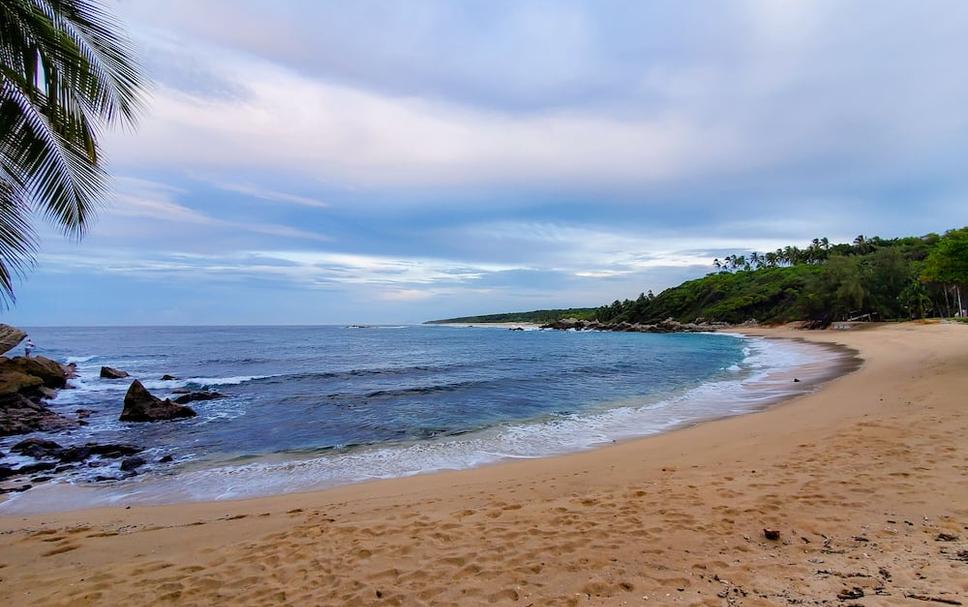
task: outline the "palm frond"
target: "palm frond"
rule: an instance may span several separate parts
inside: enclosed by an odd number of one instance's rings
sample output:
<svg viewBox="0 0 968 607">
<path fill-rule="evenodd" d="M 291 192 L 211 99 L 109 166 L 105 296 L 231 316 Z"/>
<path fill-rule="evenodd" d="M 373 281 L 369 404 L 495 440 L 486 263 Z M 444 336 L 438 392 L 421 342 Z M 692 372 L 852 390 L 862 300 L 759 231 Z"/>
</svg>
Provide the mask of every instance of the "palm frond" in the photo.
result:
<svg viewBox="0 0 968 607">
<path fill-rule="evenodd" d="M 32 207 L 71 237 L 84 235 L 106 190 L 106 176 L 100 164 L 99 133 L 111 124 L 132 125 L 140 112 L 144 82 L 130 44 L 115 18 L 95 0 L 0 0 L 0 204 L 6 205 L 0 213 L 0 297 L 12 298 L 14 277 L 29 266 L 34 245 L 33 232 L 25 218 Z"/>
<path fill-rule="evenodd" d="M 36 243 L 33 228 L 29 220 L 30 209 L 25 196 L 26 190 L 7 174 L 6 179 L 0 179 L 0 307 L 7 307 L 15 301 L 14 288 L 14 280 L 23 277 L 24 273 L 33 266 Z"/>
</svg>

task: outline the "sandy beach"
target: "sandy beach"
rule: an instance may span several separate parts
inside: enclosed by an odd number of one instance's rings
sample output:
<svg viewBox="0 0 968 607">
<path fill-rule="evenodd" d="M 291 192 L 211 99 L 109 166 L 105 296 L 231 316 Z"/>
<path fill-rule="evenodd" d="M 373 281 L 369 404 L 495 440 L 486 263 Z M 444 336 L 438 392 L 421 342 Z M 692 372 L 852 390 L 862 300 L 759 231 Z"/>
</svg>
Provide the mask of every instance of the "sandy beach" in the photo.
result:
<svg viewBox="0 0 968 607">
<path fill-rule="evenodd" d="M 842 344 L 858 351 L 864 362 L 859 370 L 763 412 L 720 420 L 579 454 L 252 500 L 89 510 L 47 515 L 0 517 L 0 604 L 7 605 L 649 605 L 911 605 L 968 604 L 968 325 L 902 324 L 846 332 L 755 329 L 754 334 Z M 778 530 L 779 540 L 766 539 L 764 529 Z"/>
</svg>

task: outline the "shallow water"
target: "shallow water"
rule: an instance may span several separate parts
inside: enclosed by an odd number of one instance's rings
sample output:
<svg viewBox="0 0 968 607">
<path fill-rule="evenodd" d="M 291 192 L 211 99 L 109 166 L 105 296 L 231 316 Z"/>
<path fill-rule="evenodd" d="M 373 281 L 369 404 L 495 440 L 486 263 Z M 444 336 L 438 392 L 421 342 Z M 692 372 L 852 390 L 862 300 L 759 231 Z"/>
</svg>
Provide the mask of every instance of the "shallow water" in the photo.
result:
<svg viewBox="0 0 968 607">
<path fill-rule="evenodd" d="M 117 476 L 117 461 L 64 473 L 54 484 L 76 488 L 71 492 L 58 491 L 56 504 L 49 503 L 50 486 L 18 494 L 0 507 L 8 511 L 59 509 L 115 502 L 153 502 L 253 496 L 445 469 L 464 468 L 515 457 L 536 457 L 583 449 L 626 437 L 646 435 L 703 419 L 746 412 L 808 385 L 793 384 L 787 371 L 825 359 L 827 353 L 815 346 L 718 334 L 648 334 L 541 331 L 511 332 L 503 329 L 432 326 L 353 328 L 331 327 L 49 328 L 30 330 L 39 354 L 78 363 L 79 377 L 53 401 L 53 408 L 71 416 L 77 408 L 94 409 L 87 426 L 48 437 L 66 445 L 89 442 L 122 442 L 144 446 L 149 463 L 136 478 L 94 483 L 94 476 Z M 215 389 L 227 395 L 224 399 L 192 403 L 199 416 L 190 420 L 144 424 L 117 421 L 128 380 L 102 380 L 97 377 L 101 364 L 124 369 L 162 398 L 179 387 Z M 22 436 L 0 441 L 2 451 Z M 170 463 L 157 462 L 165 454 L 173 457 Z M 161 382 L 165 373 L 181 379 Z"/>
</svg>

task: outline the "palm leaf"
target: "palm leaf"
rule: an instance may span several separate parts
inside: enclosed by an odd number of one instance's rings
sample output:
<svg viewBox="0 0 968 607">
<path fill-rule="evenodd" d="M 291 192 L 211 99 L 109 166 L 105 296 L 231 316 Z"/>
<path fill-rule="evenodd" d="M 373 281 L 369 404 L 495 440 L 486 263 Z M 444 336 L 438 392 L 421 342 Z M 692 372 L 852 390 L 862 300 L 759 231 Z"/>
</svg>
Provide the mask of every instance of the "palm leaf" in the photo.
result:
<svg viewBox="0 0 968 607">
<path fill-rule="evenodd" d="M 101 166 L 98 134 L 110 124 L 132 125 L 141 108 L 143 82 L 129 42 L 112 16 L 94 0 L 0 0 L 0 205 L 0 292 L 0 299 L 13 299 L 13 279 L 31 265 L 34 248 L 33 232 L 26 217 L 33 208 L 68 235 L 77 238 L 85 233 L 105 192 L 106 176 Z"/>
</svg>

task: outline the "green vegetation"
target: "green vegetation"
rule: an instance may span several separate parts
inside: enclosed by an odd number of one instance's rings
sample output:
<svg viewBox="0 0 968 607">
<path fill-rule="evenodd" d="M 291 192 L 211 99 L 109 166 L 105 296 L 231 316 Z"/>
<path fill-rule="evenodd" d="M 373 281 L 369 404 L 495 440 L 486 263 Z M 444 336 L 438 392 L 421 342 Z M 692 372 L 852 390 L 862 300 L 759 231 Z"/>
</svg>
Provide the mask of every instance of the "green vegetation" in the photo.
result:
<svg viewBox="0 0 968 607">
<path fill-rule="evenodd" d="M 463 317 L 430 321 L 424 324 L 463 323 L 532 323 L 543 324 L 566 318 L 575 318 L 585 320 L 591 320 L 595 318 L 596 308 L 569 308 L 567 309 L 558 309 L 538 310 L 527 312 L 496 314 Z"/>
<path fill-rule="evenodd" d="M 105 193 L 107 179 L 100 159 L 98 136 L 112 124 L 131 125 L 139 109 L 142 80 L 128 41 L 113 18 L 94 0 L 0 0 L 0 303 L 13 301 L 13 281 L 32 265 L 36 239 L 30 216 L 36 211 L 72 237 L 81 237 L 92 220 L 95 208 Z"/>
<path fill-rule="evenodd" d="M 756 252 L 713 260 L 714 272 L 655 295 L 651 292 L 595 309 L 546 310 L 451 319 L 445 322 L 548 322 L 569 317 L 611 323 L 623 322 L 653 324 L 669 318 L 682 322 L 698 321 L 738 323 L 753 319 L 770 324 L 809 319 L 822 326 L 834 321 L 854 319 L 885 320 L 959 316 L 968 300 L 962 300 L 962 290 L 968 286 L 968 227 L 945 233 L 892 239 L 857 237 L 852 243 L 832 244 L 825 238 L 814 239 L 806 249 L 791 246 L 765 253 Z"/>
<path fill-rule="evenodd" d="M 814 239 L 807 248 L 788 247 L 765 253 L 754 252 L 746 256 L 733 256 L 713 262 L 716 272 L 662 292 L 657 296 L 645 293 L 635 300 L 618 301 L 598 309 L 597 318 L 603 322 L 629 322 L 652 323 L 671 317 L 681 322 L 697 321 L 738 323 L 751 319 L 771 323 L 808 319 L 824 324 L 838 320 L 859 319 L 878 320 L 924 318 L 930 316 L 952 316 L 959 308 L 957 303 L 961 287 L 968 284 L 968 229 L 948 231 L 943 237 L 936 234 L 892 239 L 858 237 L 850 244 L 832 244 L 825 238 Z"/>
</svg>

